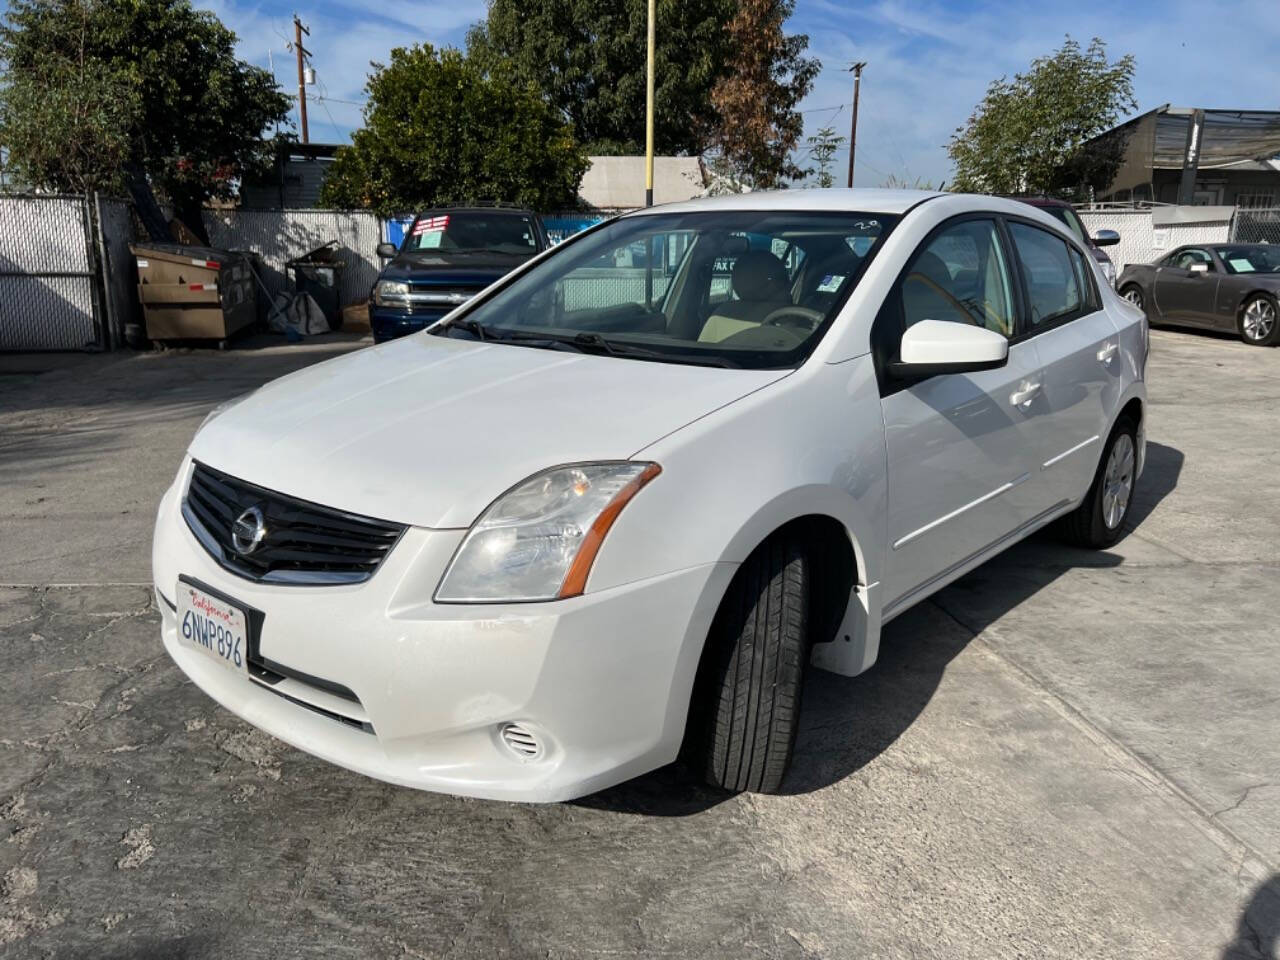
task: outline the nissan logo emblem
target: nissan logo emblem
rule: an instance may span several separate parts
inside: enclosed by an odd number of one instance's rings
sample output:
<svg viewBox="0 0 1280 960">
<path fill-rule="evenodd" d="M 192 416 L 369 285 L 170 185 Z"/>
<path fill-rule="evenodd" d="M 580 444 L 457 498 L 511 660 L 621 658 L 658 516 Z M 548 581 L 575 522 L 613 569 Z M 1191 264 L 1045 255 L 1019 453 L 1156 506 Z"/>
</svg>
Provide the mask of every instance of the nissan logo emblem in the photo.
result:
<svg viewBox="0 0 1280 960">
<path fill-rule="evenodd" d="M 267 529 L 262 511 L 259 506 L 251 506 L 242 513 L 231 525 L 231 537 L 232 543 L 237 552 L 246 556 L 253 553 L 261 544 L 267 534 Z"/>
</svg>

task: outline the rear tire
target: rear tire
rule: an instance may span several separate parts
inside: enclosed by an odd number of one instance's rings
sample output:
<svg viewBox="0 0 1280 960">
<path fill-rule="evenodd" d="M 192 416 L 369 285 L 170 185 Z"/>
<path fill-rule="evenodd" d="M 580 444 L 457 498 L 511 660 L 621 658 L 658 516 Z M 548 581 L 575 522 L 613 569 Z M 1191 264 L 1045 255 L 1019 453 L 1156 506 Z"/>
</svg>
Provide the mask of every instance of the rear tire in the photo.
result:
<svg viewBox="0 0 1280 960">
<path fill-rule="evenodd" d="M 777 792 L 788 769 L 796 735 L 804 674 L 809 652 L 807 616 L 809 581 L 805 556 L 796 538 L 777 533 L 758 548 L 738 570 L 715 617 L 695 686 L 687 743 L 689 763 L 710 785 L 732 791 Z"/>
<path fill-rule="evenodd" d="M 1255 346 L 1274 346 L 1280 339 L 1280 311 L 1276 299 L 1266 294 L 1257 294 L 1249 299 L 1242 308 L 1239 319 L 1239 330 L 1242 340 L 1247 344 Z"/>
<path fill-rule="evenodd" d="M 1078 507 L 1059 521 L 1059 532 L 1068 543 L 1085 548 L 1104 549 L 1114 545 L 1123 535 L 1125 522 L 1132 506 L 1137 466 L 1137 424 L 1127 416 L 1114 428 L 1101 457 L 1094 479 L 1085 498 Z"/>
</svg>

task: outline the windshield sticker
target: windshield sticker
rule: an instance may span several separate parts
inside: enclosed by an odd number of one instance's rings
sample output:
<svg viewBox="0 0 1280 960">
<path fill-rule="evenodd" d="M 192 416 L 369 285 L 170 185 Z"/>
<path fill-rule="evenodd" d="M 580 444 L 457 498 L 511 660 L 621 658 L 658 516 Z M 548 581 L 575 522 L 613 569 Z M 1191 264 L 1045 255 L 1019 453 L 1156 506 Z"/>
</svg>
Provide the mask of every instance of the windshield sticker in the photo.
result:
<svg viewBox="0 0 1280 960">
<path fill-rule="evenodd" d="M 412 234 L 416 237 L 431 233 L 441 233 L 447 228 L 449 221 L 449 215 L 441 215 L 418 220 L 413 227 Z"/>
<path fill-rule="evenodd" d="M 1228 261 L 1229 264 L 1236 273 L 1243 273 L 1254 272 L 1255 267 L 1249 259 L 1232 259 Z"/>
<path fill-rule="evenodd" d="M 843 275 L 825 275 L 817 288 L 817 292 L 824 293 L 836 293 L 846 277 Z"/>
</svg>

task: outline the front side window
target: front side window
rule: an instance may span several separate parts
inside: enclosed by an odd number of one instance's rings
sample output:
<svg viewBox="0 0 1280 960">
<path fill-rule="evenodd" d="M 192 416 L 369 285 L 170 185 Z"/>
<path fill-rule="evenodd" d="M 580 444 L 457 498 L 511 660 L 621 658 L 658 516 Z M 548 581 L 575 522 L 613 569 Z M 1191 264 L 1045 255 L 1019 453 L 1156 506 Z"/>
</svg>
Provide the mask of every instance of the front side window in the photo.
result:
<svg viewBox="0 0 1280 960">
<path fill-rule="evenodd" d="M 926 319 L 978 325 L 1010 337 L 1013 332 L 1014 309 L 1009 267 L 996 223 L 991 219 L 963 221 L 942 230 L 914 257 L 896 292 L 900 298 L 904 329 Z"/>
<path fill-rule="evenodd" d="M 1027 288 L 1030 326 L 1034 328 L 1079 311 L 1083 301 L 1079 279 L 1071 260 L 1067 242 L 1045 230 L 1018 222 L 1011 222 L 1008 228 L 1022 266 Z"/>
<path fill-rule="evenodd" d="M 452 336 L 471 336 L 518 345 L 603 352 L 626 358 L 758 368 L 792 367 L 803 361 L 824 335 L 896 217 L 878 214 L 777 211 L 705 211 L 638 215 L 614 220 L 564 245 L 491 298 L 434 332 Z"/>
<path fill-rule="evenodd" d="M 1190 269 L 1193 264 L 1205 264 L 1211 272 L 1215 268 L 1211 256 L 1206 250 L 1195 248 L 1190 248 L 1181 252 L 1174 260 L 1173 266 L 1183 269 Z"/>
<path fill-rule="evenodd" d="M 439 253 L 531 255 L 537 251 L 537 232 L 532 217 L 515 213 L 464 211 L 443 211 L 419 216 L 408 229 L 401 251 L 409 253 L 427 251 Z"/>
</svg>

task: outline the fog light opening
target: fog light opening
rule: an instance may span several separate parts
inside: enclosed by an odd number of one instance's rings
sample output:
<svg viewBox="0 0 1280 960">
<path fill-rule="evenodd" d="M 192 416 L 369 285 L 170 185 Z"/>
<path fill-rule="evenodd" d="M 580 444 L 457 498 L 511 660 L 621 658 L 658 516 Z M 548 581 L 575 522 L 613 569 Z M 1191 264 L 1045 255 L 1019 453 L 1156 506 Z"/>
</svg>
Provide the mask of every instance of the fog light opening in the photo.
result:
<svg viewBox="0 0 1280 960">
<path fill-rule="evenodd" d="M 511 753 L 518 759 L 522 761 L 533 761 L 541 758 L 543 754 L 543 746 L 535 734 L 527 728 L 517 723 L 506 723 L 499 728 L 499 738 Z"/>
</svg>

